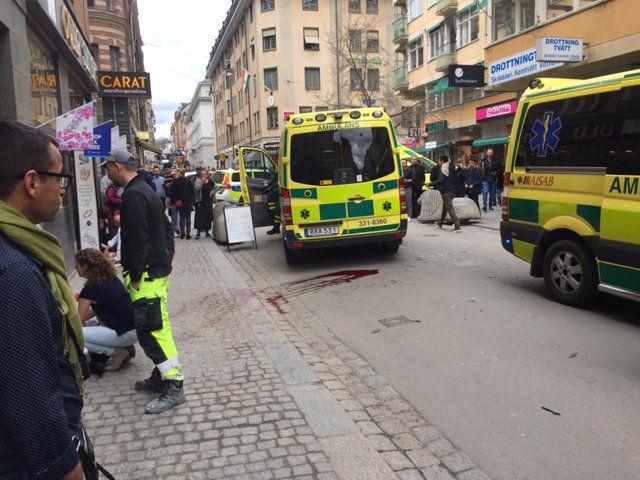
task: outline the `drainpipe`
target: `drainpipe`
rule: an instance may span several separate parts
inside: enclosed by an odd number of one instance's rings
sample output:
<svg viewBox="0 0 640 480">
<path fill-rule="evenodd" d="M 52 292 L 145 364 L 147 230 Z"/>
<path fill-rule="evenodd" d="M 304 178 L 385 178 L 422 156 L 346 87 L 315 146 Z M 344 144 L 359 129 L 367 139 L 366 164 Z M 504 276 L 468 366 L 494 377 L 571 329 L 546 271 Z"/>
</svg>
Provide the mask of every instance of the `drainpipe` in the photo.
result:
<svg viewBox="0 0 640 480">
<path fill-rule="evenodd" d="M 340 74 L 339 67 L 340 69 L 339 58 L 339 47 L 340 49 L 339 40 L 339 23 L 338 0 L 334 0 L 335 16 L 335 20 L 336 36 L 335 41 L 336 67 L 336 71 L 337 103 L 339 108 L 341 105 L 340 80 Z"/>
</svg>

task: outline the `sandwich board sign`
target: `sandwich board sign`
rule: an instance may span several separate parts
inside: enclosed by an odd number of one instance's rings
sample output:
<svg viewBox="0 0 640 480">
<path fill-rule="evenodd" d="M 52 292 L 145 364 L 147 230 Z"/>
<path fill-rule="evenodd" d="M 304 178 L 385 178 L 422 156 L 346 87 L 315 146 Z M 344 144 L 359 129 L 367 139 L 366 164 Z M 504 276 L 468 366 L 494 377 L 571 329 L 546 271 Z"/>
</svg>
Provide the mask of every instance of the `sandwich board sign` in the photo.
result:
<svg viewBox="0 0 640 480">
<path fill-rule="evenodd" d="M 253 242 L 257 249 L 257 243 L 252 218 L 251 207 L 248 205 L 244 206 L 224 206 L 224 218 L 227 235 L 227 245 L 230 252 L 230 244 L 235 244 L 249 242 Z"/>
</svg>

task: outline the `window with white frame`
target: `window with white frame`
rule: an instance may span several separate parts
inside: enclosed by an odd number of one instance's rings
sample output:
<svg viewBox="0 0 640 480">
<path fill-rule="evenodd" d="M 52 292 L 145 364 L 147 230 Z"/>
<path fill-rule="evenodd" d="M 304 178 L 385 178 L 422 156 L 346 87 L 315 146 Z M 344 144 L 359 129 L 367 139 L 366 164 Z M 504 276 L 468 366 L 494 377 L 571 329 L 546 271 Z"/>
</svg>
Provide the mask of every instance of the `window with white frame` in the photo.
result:
<svg viewBox="0 0 640 480">
<path fill-rule="evenodd" d="M 378 0 L 366 0 L 366 13 L 369 14 L 378 14 Z"/>
<path fill-rule="evenodd" d="M 278 129 L 279 124 L 278 109 L 277 107 L 269 107 L 271 108 L 267 108 L 267 127 L 269 130 Z"/>
<path fill-rule="evenodd" d="M 319 51 L 319 46 L 320 42 L 319 37 L 319 28 L 311 28 L 303 27 L 303 44 L 304 50 L 311 51 Z"/>
<path fill-rule="evenodd" d="M 421 16 L 424 12 L 424 0 L 409 0 L 408 5 L 408 20 L 409 22 Z"/>
<path fill-rule="evenodd" d="M 581 0 L 546 0 L 548 8 L 551 4 L 552 10 L 539 11 L 546 6 L 542 3 L 536 11 L 536 0 L 492 0 L 492 7 L 493 15 L 491 19 L 492 23 L 492 40 L 496 41 L 529 28 L 533 27 L 538 17 L 544 19 L 547 11 L 550 19 L 559 14 L 572 11 L 574 6 L 578 4 Z"/>
<path fill-rule="evenodd" d="M 361 11 L 361 5 L 360 0 L 349 0 L 348 2 L 349 12 L 352 13 L 360 13 Z"/>
<path fill-rule="evenodd" d="M 305 68 L 305 90 L 320 90 L 321 86 L 320 77 L 320 68 Z"/>
<path fill-rule="evenodd" d="M 269 90 L 278 90 L 278 77 L 277 68 L 269 68 L 264 70 L 264 82 Z"/>
<path fill-rule="evenodd" d="M 423 37 L 422 34 L 419 38 L 409 43 L 408 48 L 408 55 L 409 59 L 408 66 L 409 70 L 413 70 L 422 66 L 424 62 L 424 54 Z"/>
<path fill-rule="evenodd" d="M 362 30 L 356 29 L 350 29 L 348 32 L 348 44 L 350 52 L 362 52 Z"/>
<path fill-rule="evenodd" d="M 439 27 L 429 32 L 429 59 L 433 59 L 439 56 L 449 52 L 449 37 L 448 30 L 444 24 Z"/>
<path fill-rule="evenodd" d="M 376 68 L 367 68 L 367 89 L 369 92 L 376 91 L 380 91 L 380 70 Z"/>
<path fill-rule="evenodd" d="M 493 0 L 492 18 L 493 24 L 493 40 L 499 40 L 515 33 L 516 29 L 515 21 L 516 19 L 516 0 Z"/>
<path fill-rule="evenodd" d="M 271 11 L 275 9 L 275 0 L 261 0 L 261 10 L 262 12 Z"/>
<path fill-rule="evenodd" d="M 366 33 L 366 51 L 369 53 L 379 53 L 379 32 L 376 30 L 368 30 Z"/>
<path fill-rule="evenodd" d="M 457 33 L 456 38 L 457 48 L 464 46 L 478 39 L 479 33 L 479 15 L 477 9 L 472 8 L 459 14 L 456 19 L 457 25 Z"/>
</svg>

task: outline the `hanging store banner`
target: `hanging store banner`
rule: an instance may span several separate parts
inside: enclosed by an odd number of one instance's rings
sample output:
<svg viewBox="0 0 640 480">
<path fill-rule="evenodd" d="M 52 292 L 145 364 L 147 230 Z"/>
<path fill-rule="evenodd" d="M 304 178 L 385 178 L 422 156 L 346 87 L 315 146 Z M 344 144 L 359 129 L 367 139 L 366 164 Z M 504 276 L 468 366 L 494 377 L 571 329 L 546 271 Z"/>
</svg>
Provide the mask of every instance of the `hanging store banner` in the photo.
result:
<svg viewBox="0 0 640 480">
<path fill-rule="evenodd" d="M 59 145 L 59 150 L 64 151 L 83 150 L 92 148 L 93 144 L 93 133 L 95 113 L 94 108 L 94 103 L 93 101 L 68 112 L 56 118 L 56 139 Z"/>
<path fill-rule="evenodd" d="M 508 101 L 480 107 L 476 108 L 476 121 L 480 122 L 502 117 L 511 116 L 515 115 L 517 107 L 517 99 L 509 100 Z"/>
<path fill-rule="evenodd" d="M 520 78 L 537 75 L 539 72 L 563 66 L 563 62 L 551 62 L 537 61 L 537 48 L 532 48 L 498 60 L 489 64 L 488 68 L 489 72 L 488 79 L 488 85 L 492 86 Z"/>
<path fill-rule="evenodd" d="M 561 38 L 539 38 L 537 44 L 537 57 L 538 61 L 562 62 L 581 62 L 583 59 L 583 39 Z"/>
<path fill-rule="evenodd" d="M 151 98 L 150 77 L 149 73 L 143 72 L 120 72 L 98 71 L 98 92 L 101 97 L 116 97 L 139 98 Z"/>
<path fill-rule="evenodd" d="M 107 157 L 111 149 L 111 133 L 112 131 L 111 122 L 109 121 L 95 127 L 93 131 L 93 147 L 84 151 L 84 157 Z"/>
<path fill-rule="evenodd" d="M 86 157 L 80 152 L 75 152 L 74 156 L 75 170 L 76 195 L 78 208 L 78 216 L 80 243 L 81 249 L 88 248 L 95 248 L 100 249 L 98 225 L 98 220 L 96 194 L 96 187 L 94 177 L 94 161 L 92 157 Z"/>
</svg>

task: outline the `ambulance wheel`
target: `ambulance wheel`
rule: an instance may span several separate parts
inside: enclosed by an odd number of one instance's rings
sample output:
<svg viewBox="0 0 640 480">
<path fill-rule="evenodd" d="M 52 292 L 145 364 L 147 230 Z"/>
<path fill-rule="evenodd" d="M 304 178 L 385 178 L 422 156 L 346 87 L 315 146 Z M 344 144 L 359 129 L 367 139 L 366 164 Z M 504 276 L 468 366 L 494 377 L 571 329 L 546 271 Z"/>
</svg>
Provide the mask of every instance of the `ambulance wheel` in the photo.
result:
<svg viewBox="0 0 640 480">
<path fill-rule="evenodd" d="M 292 249 L 287 246 L 286 242 L 283 241 L 284 252 L 287 265 L 293 265 L 301 263 L 302 258 L 302 251 L 297 251 Z"/>
<path fill-rule="evenodd" d="M 388 254 L 394 254 L 398 252 L 401 242 L 401 240 L 392 240 L 394 241 L 390 241 L 382 242 L 381 245 L 383 253 Z"/>
<path fill-rule="evenodd" d="M 585 306 L 594 302 L 598 295 L 598 278 L 595 261 L 589 252 L 582 246 L 571 240 L 561 240 L 552 244 L 546 252 L 543 262 L 543 276 L 547 287 L 553 297 L 558 301 L 566 305 L 577 307 Z"/>
</svg>

